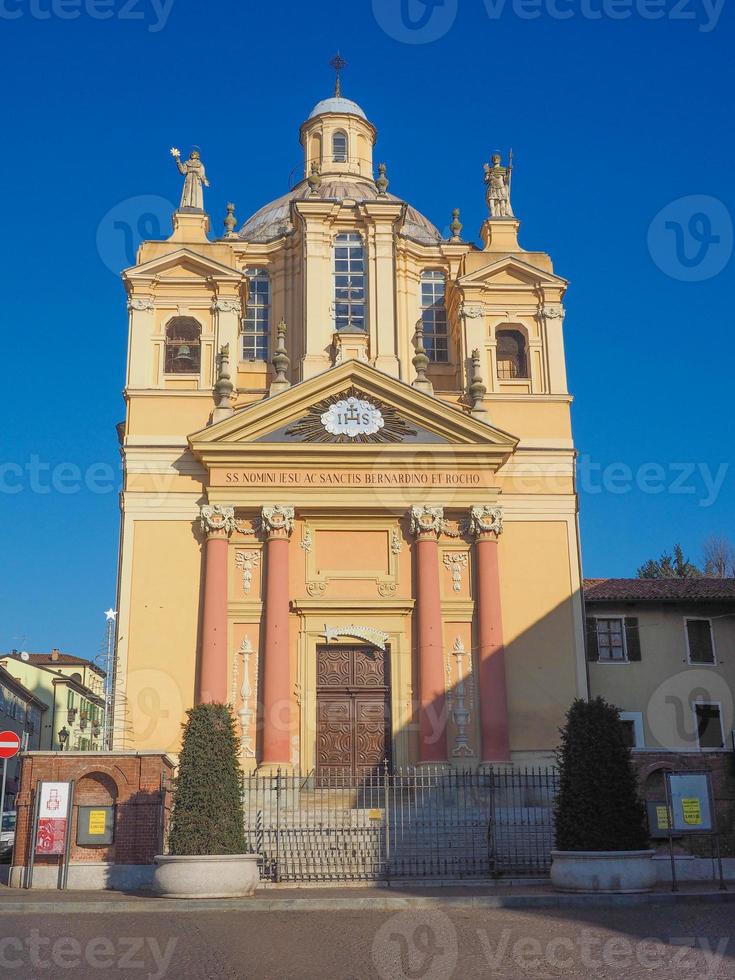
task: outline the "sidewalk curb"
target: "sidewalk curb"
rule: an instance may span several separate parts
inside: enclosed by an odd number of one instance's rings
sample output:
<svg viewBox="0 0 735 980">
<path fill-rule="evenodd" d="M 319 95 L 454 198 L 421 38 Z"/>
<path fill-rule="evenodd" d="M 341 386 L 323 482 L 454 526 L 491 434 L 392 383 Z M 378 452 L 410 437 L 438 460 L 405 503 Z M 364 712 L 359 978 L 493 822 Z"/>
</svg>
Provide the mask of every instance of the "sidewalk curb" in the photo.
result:
<svg viewBox="0 0 735 980">
<path fill-rule="evenodd" d="M 102 902 L 77 900 L 55 901 L 1 901 L 0 916 L 12 914 L 105 914 L 162 912 L 168 914 L 180 912 L 235 911 L 251 912 L 368 911 L 375 912 L 438 908 L 450 911 L 491 909 L 598 908 L 643 907 L 657 905 L 669 906 L 701 901 L 720 904 L 735 902 L 735 891 L 723 892 L 707 892 L 662 893 L 610 895 L 551 893 L 547 895 L 431 896 L 381 896 L 357 898 L 288 898 L 202 899 L 198 900 L 151 898 L 110 900 Z"/>
</svg>

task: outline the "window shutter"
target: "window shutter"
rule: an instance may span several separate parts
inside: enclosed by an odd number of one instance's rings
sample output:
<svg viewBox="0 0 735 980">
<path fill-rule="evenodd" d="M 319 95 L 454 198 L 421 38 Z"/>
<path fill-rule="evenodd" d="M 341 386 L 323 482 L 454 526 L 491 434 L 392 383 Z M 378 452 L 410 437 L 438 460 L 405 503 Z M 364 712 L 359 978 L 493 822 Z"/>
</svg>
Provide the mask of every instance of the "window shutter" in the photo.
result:
<svg viewBox="0 0 735 980">
<path fill-rule="evenodd" d="M 686 624 L 689 644 L 690 662 L 695 663 L 714 663 L 714 653 L 712 641 L 711 625 L 709 620 L 689 619 Z"/>
<path fill-rule="evenodd" d="M 587 661 L 598 661 L 599 655 L 596 619 L 586 619 L 587 629 Z"/>
<path fill-rule="evenodd" d="M 624 623 L 625 627 L 627 652 L 628 660 L 632 662 L 642 661 L 639 627 L 639 622 L 637 617 L 625 617 Z"/>
</svg>

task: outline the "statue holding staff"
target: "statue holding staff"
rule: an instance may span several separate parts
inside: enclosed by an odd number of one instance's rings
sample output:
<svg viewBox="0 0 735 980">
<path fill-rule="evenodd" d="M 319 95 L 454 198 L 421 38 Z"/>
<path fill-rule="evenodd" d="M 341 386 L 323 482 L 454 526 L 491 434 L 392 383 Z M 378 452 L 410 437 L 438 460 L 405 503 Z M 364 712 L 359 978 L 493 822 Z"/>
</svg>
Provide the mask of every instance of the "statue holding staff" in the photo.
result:
<svg viewBox="0 0 735 980">
<path fill-rule="evenodd" d="M 202 185 L 209 187 L 209 183 L 206 177 L 205 169 L 198 150 L 192 150 L 189 159 L 182 163 L 180 157 L 180 150 L 174 146 L 170 151 L 179 171 L 185 178 L 180 205 L 180 209 L 189 208 L 204 210 Z"/>
<path fill-rule="evenodd" d="M 513 213 L 510 198 L 511 181 L 513 165 L 511 150 L 508 167 L 502 167 L 500 154 L 492 154 L 492 165 L 486 163 L 484 167 L 485 173 L 484 179 L 487 187 L 486 200 L 491 218 L 498 218 L 513 217 Z"/>
</svg>

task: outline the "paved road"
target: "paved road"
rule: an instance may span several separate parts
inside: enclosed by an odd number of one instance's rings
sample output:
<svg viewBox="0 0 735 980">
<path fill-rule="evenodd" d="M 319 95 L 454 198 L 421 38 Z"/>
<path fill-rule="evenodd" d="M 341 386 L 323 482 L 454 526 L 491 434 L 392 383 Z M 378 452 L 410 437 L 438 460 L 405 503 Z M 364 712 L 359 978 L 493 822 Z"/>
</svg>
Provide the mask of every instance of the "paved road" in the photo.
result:
<svg viewBox="0 0 735 980">
<path fill-rule="evenodd" d="M 254 912 L 200 913 L 164 911 L 147 914 L 105 912 L 91 915 L 57 914 L 42 917 L 34 913 L 0 915 L 0 976 L 9 980 L 38 980 L 42 978 L 81 980 L 240 980 L 245 977 L 272 980 L 451 980 L 581 977 L 633 980 L 722 980 L 735 977 L 735 917 L 733 906 L 698 902 L 677 906 L 628 909 L 498 910 L 487 911 L 415 909 L 398 912 Z"/>
</svg>

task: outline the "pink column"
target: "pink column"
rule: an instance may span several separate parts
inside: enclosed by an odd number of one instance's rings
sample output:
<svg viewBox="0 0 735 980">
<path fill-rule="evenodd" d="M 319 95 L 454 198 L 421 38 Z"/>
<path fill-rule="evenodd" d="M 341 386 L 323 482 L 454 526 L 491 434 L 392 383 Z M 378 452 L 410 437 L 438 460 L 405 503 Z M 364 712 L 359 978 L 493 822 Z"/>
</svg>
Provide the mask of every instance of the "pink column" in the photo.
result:
<svg viewBox="0 0 735 980">
<path fill-rule="evenodd" d="M 288 765 L 290 761 L 290 714 L 291 702 L 289 628 L 289 536 L 293 527 L 293 507 L 263 507 L 262 523 L 267 535 L 265 548 L 264 635 L 262 690 L 262 763 L 268 765 Z"/>
<path fill-rule="evenodd" d="M 419 761 L 423 763 L 446 762 L 446 697 L 444 672 L 438 541 L 443 515 L 442 508 L 418 506 L 411 509 L 411 530 L 416 536 L 416 606 L 417 628 L 419 727 Z"/>
<path fill-rule="evenodd" d="M 207 535 L 205 551 L 203 611 L 199 673 L 198 702 L 214 702 L 225 703 L 227 699 L 227 632 L 228 622 L 227 605 L 228 601 L 227 584 L 228 536 L 234 524 L 234 508 L 207 505 L 201 508 L 201 525 Z"/>
<path fill-rule="evenodd" d="M 498 556 L 498 535 L 502 530 L 502 512 L 499 508 L 473 507 L 471 517 L 471 527 L 476 536 L 476 571 L 477 593 L 476 598 L 482 757 L 482 762 L 505 761 L 510 760 L 505 662 L 501 610 Z"/>
</svg>

